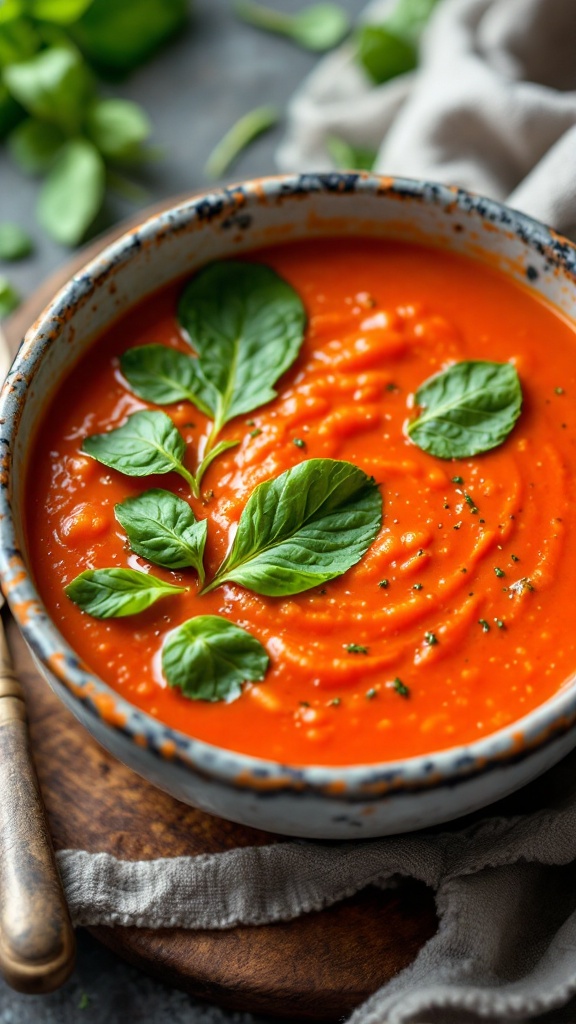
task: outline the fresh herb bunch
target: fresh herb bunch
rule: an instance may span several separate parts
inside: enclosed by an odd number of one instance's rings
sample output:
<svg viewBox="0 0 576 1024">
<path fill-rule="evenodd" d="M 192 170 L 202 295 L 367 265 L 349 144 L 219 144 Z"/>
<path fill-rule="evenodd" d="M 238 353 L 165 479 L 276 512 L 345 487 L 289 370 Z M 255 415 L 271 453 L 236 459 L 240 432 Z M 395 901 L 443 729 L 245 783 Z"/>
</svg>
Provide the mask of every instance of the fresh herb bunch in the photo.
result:
<svg viewBox="0 0 576 1024">
<path fill-rule="evenodd" d="M 139 105 L 119 98 L 104 98 L 99 94 L 95 74 L 121 75 L 132 71 L 181 27 L 186 19 L 187 0 L 6 0 L 0 8 L 0 139 L 5 140 L 14 161 L 24 173 L 44 178 L 38 202 L 38 219 L 48 234 L 63 245 L 73 246 L 79 243 L 101 209 L 107 187 L 126 193 L 137 188 L 124 177 L 124 169 L 137 167 L 156 154 L 147 144 L 151 131 L 150 119 Z"/>
</svg>

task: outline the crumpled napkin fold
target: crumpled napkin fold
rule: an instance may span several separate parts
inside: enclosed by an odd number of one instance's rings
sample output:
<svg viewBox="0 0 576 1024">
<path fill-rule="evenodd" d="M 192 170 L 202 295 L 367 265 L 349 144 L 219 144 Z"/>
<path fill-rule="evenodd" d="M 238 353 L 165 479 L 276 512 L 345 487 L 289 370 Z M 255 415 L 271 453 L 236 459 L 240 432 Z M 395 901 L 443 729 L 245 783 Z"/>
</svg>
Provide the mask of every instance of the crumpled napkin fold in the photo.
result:
<svg viewBox="0 0 576 1024">
<path fill-rule="evenodd" d="M 573 0 L 441 0 L 423 37 L 419 70 L 374 88 L 355 63 L 353 43 L 341 48 L 322 61 L 290 102 L 287 134 L 277 154 L 281 171 L 325 170 L 333 168 L 325 143 L 332 134 L 354 145 L 377 150 L 376 171 L 454 184 L 508 203 L 568 235 L 576 235 L 576 8 Z M 364 15 L 371 23 L 385 18 L 395 0 L 376 0 Z"/>
</svg>

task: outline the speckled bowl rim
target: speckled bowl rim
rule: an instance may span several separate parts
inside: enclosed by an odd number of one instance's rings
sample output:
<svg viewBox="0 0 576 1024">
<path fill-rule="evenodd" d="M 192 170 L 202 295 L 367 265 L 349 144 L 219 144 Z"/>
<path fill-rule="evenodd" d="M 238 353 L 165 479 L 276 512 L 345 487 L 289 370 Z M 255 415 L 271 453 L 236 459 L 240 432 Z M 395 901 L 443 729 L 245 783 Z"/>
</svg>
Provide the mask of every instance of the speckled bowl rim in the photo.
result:
<svg viewBox="0 0 576 1024">
<path fill-rule="evenodd" d="M 175 760 L 197 775 L 260 792 L 295 791 L 366 800 L 388 794 L 449 786 L 523 758 L 570 730 L 576 721 L 576 687 L 574 680 L 523 718 L 475 742 L 400 760 L 341 766 L 295 766 L 239 753 L 190 737 L 141 711 L 83 666 L 75 652 L 52 623 L 33 584 L 17 542 L 10 498 L 13 441 L 16 436 L 22 407 L 47 346 L 75 305 L 87 299 L 97 282 L 115 268 L 124 265 L 141 245 L 186 227 L 193 222 L 209 220 L 249 209 L 250 203 L 274 203 L 317 193 L 365 193 L 405 198 L 474 215 L 515 235 L 570 280 L 576 289 L 576 246 L 539 222 L 500 203 L 459 189 L 415 180 L 349 172 L 270 177 L 233 185 L 192 198 L 148 219 L 116 240 L 83 268 L 61 290 L 30 329 L 9 374 L 0 399 L 0 461 L 0 582 L 14 617 L 37 659 L 90 714 L 165 762 Z M 97 696 L 113 697 L 116 722 L 112 723 L 99 712 Z M 27 614 L 21 612 L 22 602 L 27 603 Z M 166 755 L 167 745 L 176 753 Z"/>
</svg>

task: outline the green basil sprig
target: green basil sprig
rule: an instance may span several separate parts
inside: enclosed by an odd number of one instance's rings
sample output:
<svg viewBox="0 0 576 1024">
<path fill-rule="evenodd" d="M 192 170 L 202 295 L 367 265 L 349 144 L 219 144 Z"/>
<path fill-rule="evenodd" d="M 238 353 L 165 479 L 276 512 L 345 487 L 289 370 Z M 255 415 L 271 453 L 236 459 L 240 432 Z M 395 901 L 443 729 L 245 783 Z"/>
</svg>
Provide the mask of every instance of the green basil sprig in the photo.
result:
<svg viewBox="0 0 576 1024">
<path fill-rule="evenodd" d="M 175 471 L 187 481 L 196 497 L 198 493 L 193 475 L 183 466 L 183 459 L 186 448 L 186 443 L 170 418 L 165 413 L 158 411 L 142 411 L 130 415 L 125 423 L 120 427 L 104 433 L 85 437 L 81 450 L 103 464 L 128 476 L 139 477 Z"/>
<path fill-rule="evenodd" d="M 382 518 L 382 498 L 375 481 L 351 463 L 327 459 L 311 459 L 256 487 L 243 510 L 232 546 L 212 581 L 203 589 L 204 594 L 227 582 L 235 582 L 257 593 L 269 596 L 286 596 L 304 591 L 343 574 L 365 554 L 380 529 Z"/>
<path fill-rule="evenodd" d="M 188 567 L 195 568 L 202 583 L 204 579 L 203 556 L 207 532 L 207 520 L 197 521 L 192 510 L 186 501 L 166 490 L 158 488 L 149 490 L 133 498 L 129 498 L 115 505 L 115 516 L 126 532 L 132 550 L 153 563 L 173 570 Z"/>
<path fill-rule="evenodd" d="M 208 387 L 198 371 L 198 360 L 185 353 L 161 344 L 148 344 L 128 349 L 123 353 L 120 363 L 121 371 L 133 392 L 145 401 L 160 405 L 167 405 L 188 400 L 209 418 L 213 414 L 202 392 Z"/>
<path fill-rule="evenodd" d="M 204 384 L 200 399 L 210 411 L 213 423 L 202 462 L 195 473 L 199 485 L 222 427 L 234 417 L 248 413 L 272 400 L 276 395 L 274 385 L 296 358 L 302 345 L 306 318 L 303 304 L 294 289 L 270 268 L 262 264 L 229 261 L 209 265 L 188 283 L 179 304 L 178 315 L 180 323 L 197 356 L 197 372 Z"/>
<path fill-rule="evenodd" d="M 408 425 L 408 433 L 413 442 L 424 451 L 444 459 L 465 458 L 490 450 L 503 442 L 512 430 L 520 414 L 522 402 L 522 392 L 517 372 L 513 364 L 478 361 L 464 361 L 453 365 L 447 370 L 430 378 L 422 384 L 416 393 L 416 402 L 422 409 L 420 415 Z"/>
<path fill-rule="evenodd" d="M 169 633 L 162 648 L 162 670 L 170 686 L 179 688 L 186 697 L 197 700 L 214 701 L 231 701 L 240 696 L 243 682 L 264 679 L 269 662 L 268 654 L 262 644 L 248 632 L 219 616 L 206 615 L 192 618 Z"/>
<path fill-rule="evenodd" d="M 113 567 L 108 568 L 84 571 L 65 587 L 66 595 L 84 611 L 96 618 L 103 619 L 135 615 L 145 610 L 162 597 L 184 592 L 188 588 L 171 585 L 152 575 L 140 571 Z"/>
</svg>

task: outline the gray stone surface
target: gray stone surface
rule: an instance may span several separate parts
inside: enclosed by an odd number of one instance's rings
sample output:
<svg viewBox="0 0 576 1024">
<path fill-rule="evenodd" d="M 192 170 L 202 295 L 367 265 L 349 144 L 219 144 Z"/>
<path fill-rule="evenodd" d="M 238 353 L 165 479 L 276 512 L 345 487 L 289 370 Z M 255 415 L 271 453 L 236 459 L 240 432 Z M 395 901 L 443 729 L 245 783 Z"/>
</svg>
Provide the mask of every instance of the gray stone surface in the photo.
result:
<svg viewBox="0 0 576 1024">
<path fill-rule="evenodd" d="M 238 22 L 231 16 L 228 0 L 197 0 L 193 22 L 183 36 L 114 91 L 144 104 L 155 125 L 154 142 L 165 149 L 165 159 L 147 171 L 145 182 L 151 202 L 206 186 L 203 168 L 208 154 L 227 128 L 243 113 L 266 102 L 283 107 L 296 86 L 315 63 L 318 57 L 295 48 L 289 41 L 263 34 Z M 255 1018 L 203 1006 L 182 993 L 163 986 L 117 959 L 85 933 L 79 932 L 78 968 L 63 990 L 46 997 L 27 997 L 11 992 L 0 979 L 0 1024 L 141 1024 L 250 1024 Z M 0 220 L 18 221 L 35 239 L 35 255 L 20 264 L 0 265 L 0 273 L 6 273 L 23 294 L 30 294 L 41 281 L 69 258 L 70 252 L 50 240 L 35 223 L 34 211 L 38 189 L 37 182 L 22 177 L 11 163 L 4 150 L 0 149 Z M 274 151 L 282 132 L 281 125 L 255 143 L 238 161 L 228 181 L 275 172 Z M 101 230 L 138 209 L 125 201 L 115 200 L 98 226 Z M 354 17 L 361 9 L 363 0 L 339 0 Z M 269 5 L 292 11 L 303 4 L 271 0 Z"/>
</svg>

